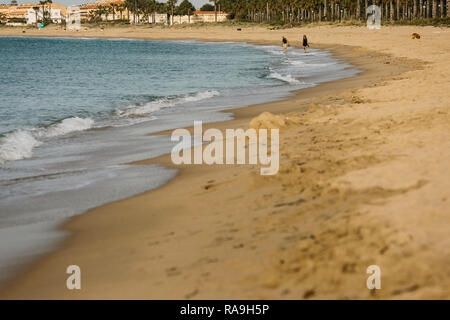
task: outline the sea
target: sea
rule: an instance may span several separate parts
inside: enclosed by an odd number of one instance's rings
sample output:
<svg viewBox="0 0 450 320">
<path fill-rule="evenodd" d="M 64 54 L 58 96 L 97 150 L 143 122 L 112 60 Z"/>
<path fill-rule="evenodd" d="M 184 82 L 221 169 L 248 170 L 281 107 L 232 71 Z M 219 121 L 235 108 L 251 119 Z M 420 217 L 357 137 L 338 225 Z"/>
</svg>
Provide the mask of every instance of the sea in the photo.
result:
<svg viewBox="0 0 450 320">
<path fill-rule="evenodd" d="M 68 234 L 57 228 L 67 219 L 103 204 L 132 196 L 160 186 L 176 175 L 176 170 L 156 165 L 129 165 L 128 163 L 169 153 L 173 145 L 169 136 L 151 135 L 151 133 L 193 125 L 193 121 L 213 122 L 233 119 L 232 108 L 285 99 L 295 90 L 315 86 L 320 83 L 354 76 L 359 72 L 350 65 L 332 57 L 330 52 L 310 48 L 306 54 L 300 49 L 290 48 L 286 55 L 279 46 L 265 46 L 234 42 L 160 41 L 120 39 L 0 37 L 0 282 L 14 275 L 20 267 L 38 256 L 55 249 Z"/>
</svg>

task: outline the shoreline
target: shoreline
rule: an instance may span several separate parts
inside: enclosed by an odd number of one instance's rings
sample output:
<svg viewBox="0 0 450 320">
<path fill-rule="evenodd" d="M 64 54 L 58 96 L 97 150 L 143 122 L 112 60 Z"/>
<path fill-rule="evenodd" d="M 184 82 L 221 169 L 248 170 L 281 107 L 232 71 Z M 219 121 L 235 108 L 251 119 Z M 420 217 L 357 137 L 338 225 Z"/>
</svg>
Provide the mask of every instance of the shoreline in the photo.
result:
<svg viewBox="0 0 450 320">
<path fill-rule="evenodd" d="M 353 76 L 336 80 L 331 80 L 317 83 L 313 87 L 309 87 L 300 89 L 291 89 L 287 95 L 282 98 L 267 102 L 242 106 L 228 108 L 216 111 L 234 115 L 232 120 L 216 121 L 202 124 L 204 128 L 215 127 L 225 128 L 230 121 L 246 121 L 259 114 L 258 109 L 266 105 L 285 101 L 286 102 L 297 95 L 309 89 L 308 96 L 322 91 L 322 88 L 315 89 L 325 83 L 329 84 L 334 83 L 339 83 L 341 80 L 355 78 Z M 37 262 L 43 259 L 48 255 L 56 251 L 61 247 L 64 247 L 65 239 L 71 237 L 70 232 L 64 227 L 73 218 L 110 203 L 132 198 L 159 188 L 167 184 L 165 183 L 158 187 L 147 190 L 125 198 L 107 202 L 79 213 L 71 217 L 65 219 L 64 223 L 58 223 L 56 228 L 51 231 L 69 233 L 69 234 L 59 241 L 52 244 L 51 248 L 42 249 L 43 253 L 37 254 L 35 258 L 26 263 L 22 263 L 17 265 L 18 272 L 9 279 L 8 277 L 0 283 L 0 291 L 8 284 L 13 281 Z M 166 161 L 170 153 L 165 155 L 147 159 L 143 159 L 131 162 L 122 163 L 122 165 L 134 165 L 150 163 L 160 165 L 165 162 L 165 167 L 170 167 L 174 169 L 180 168 L 172 165 Z M 177 127 L 167 130 L 149 133 L 148 135 L 163 135 L 170 134 Z M 78 37 L 43 36 L 39 35 L 33 37 L 40 38 L 80 38 Z M 95 37 L 95 39 L 134 39 L 132 38 L 112 38 L 107 36 L 102 38 Z M 109 128 L 108 126 L 103 128 L 92 128 L 89 130 L 101 130 Z M 342 47 L 340 51 L 346 51 L 351 49 Z M 274 45 L 272 42 L 265 42 L 264 45 Z M 207 42 L 211 42 L 200 39 L 192 41 Z M 345 69 L 356 69 L 355 65 Z M 187 127 L 187 129 L 192 131 L 193 127 Z M 177 40 L 160 40 L 163 41 L 179 41 Z M 27 36 L 18 35 L 18 37 L 29 37 Z M 227 41 L 226 42 L 238 43 L 239 42 Z M 321 50 L 328 50 L 324 48 L 318 48 Z M 257 45 L 263 45 L 260 42 L 259 44 L 251 43 Z M 340 61 L 340 63 L 345 63 L 345 61 Z M 139 39 L 144 41 L 148 39 Z M 158 41 L 153 39 L 149 41 Z M 343 60 L 337 58 L 335 60 Z"/>
<path fill-rule="evenodd" d="M 183 199 L 175 201 L 169 204 L 164 202 L 164 197 L 170 199 L 171 194 L 182 194 L 181 198 L 187 199 L 185 193 L 202 198 L 197 205 L 210 212 L 221 211 L 205 205 L 210 193 L 234 183 L 225 177 L 238 177 L 245 176 L 255 194 L 260 187 L 254 186 L 253 180 L 260 181 L 260 177 L 254 177 L 254 169 L 244 166 L 202 166 L 175 166 L 179 171 L 175 178 L 158 188 L 133 197 L 104 205 L 72 218 L 62 226 L 62 230 L 71 231 L 72 235 L 62 244 L 62 248 L 43 257 L 31 264 L 37 268 L 25 267 L 21 275 L 6 285 L 0 294 L 0 298 L 116 298 L 120 297 L 131 298 L 236 298 L 236 293 L 240 292 L 240 298 L 277 298 L 286 298 L 333 297 L 333 295 L 310 293 L 311 288 L 301 288 L 303 294 L 283 289 L 275 295 L 273 289 L 279 289 L 281 280 L 272 277 L 262 280 L 259 275 L 267 273 L 259 267 L 244 265 L 250 261 L 238 262 L 253 272 L 243 272 L 244 278 L 225 289 L 226 277 L 220 281 L 205 280 L 202 289 L 195 289 L 196 285 L 204 277 L 201 273 L 194 281 L 184 274 L 182 267 L 155 268 L 157 276 L 150 270 L 146 270 L 144 261 L 132 257 L 143 250 L 149 250 L 157 244 L 168 242 L 173 242 L 165 246 L 161 255 L 172 255 L 168 258 L 153 256 L 149 260 L 170 260 L 163 263 L 157 262 L 162 266 L 168 266 L 179 263 L 185 254 L 176 247 L 181 242 L 167 239 L 172 237 L 191 238 L 202 232 L 197 230 L 188 230 L 189 235 L 178 235 L 179 229 L 167 226 L 168 222 L 181 227 L 187 224 L 190 229 L 196 229 L 185 215 L 179 213 L 186 209 L 181 205 Z M 339 59 L 347 59 L 354 67 L 366 70 L 354 77 L 320 84 L 314 87 L 299 90 L 285 100 L 229 110 L 234 116 L 233 120 L 203 125 L 205 129 L 210 126 L 221 129 L 226 128 L 246 127 L 250 119 L 264 111 L 275 113 L 308 113 L 308 109 L 312 104 L 321 105 L 341 102 L 342 96 L 362 88 L 377 86 L 380 82 L 395 79 L 408 71 L 419 70 L 424 65 L 412 59 L 404 59 L 364 49 L 365 57 L 360 57 L 361 47 L 349 46 L 332 46 L 326 44 L 314 47 L 330 51 Z M 124 222 L 123 211 L 133 207 L 134 222 L 127 229 L 135 229 L 137 235 L 155 228 L 155 235 L 146 235 L 150 238 L 157 238 L 156 243 L 148 245 L 149 249 L 137 247 L 135 240 L 122 251 L 139 264 L 130 268 L 122 268 L 130 264 L 111 252 L 104 255 L 111 262 L 118 262 L 122 267 L 111 267 L 104 276 L 95 261 L 100 262 L 92 255 L 107 238 L 113 242 L 112 248 L 119 248 L 125 245 L 114 237 L 114 231 L 121 230 L 120 221 Z M 74 254 L 78 255 L 85 263 L 87 270 L 95 270 L 95 276 L 88 276 L 99 284 L 80 292 L 69 292 L 57 283 L 64 283 L 65 276 L 63 269 L 57 276 L 48 272 Z M 211 272 L 208 267 L 222 260 L 204 254 L 186 268 L 193 272 L 198 269 L 204 272 Z M 106 278 L 120 271 L 131 274 L 121 276 L 123 286 L 119 292 L 111 292 L 116 284 L 106 282 Z M 150 274 L 153 280 L 152 284 L 158 292 L 140 285 L 136 278 Z M 135 162 L 137 163 L 156 163 L 170 166 L 170 157 L 166 155 L 161 157 Z M 230 249 L 221 249 L 234 259 L 241 257 L 239 253 L 235 254 L 235 249 L 247 247 L 248 243 L 237 243 Z M 207 222 L 217 222 L 211 215 L 197 213 L 198 223 L 208 228 Z M 226 235 L 212 241 L 217 246 L 232 240 L 227 240 Z M 32 285 L 35 281 L 48 287 L 44 293 Z M 149 230 L 143 230 L 134 223 L 144 223 L 148 223 Z M 191 289 L 178 288 L 185 280 Z M 228 219 L 228 224 L 235 224 L 237 216 Z M 260 246 L 253 244 L 256 248 L 251 249 L 251 244 L 255 240 L 250 240 L 250 254 Z M 212 294 L 219 288 L 223 288 L 226 292 Z M 242 195 L 229 190 L 238 200 Z M 158 278 L 168 278 L 164 284 L 159 283 Z M 152 211 L 149 218 L 145 213 L 149 207 Z M 174 216 L 164 217 L 164 212 L 170 212 Z M 259 291 L 250 289 L 255 286 L 264 288 Z M 211 242 L 211 235 L 203 237 Z M 368 297 L 359 293 L 355 297 Z M 158 224 L 165 225 L 160 231 Z M 224 261 L 224 265 L 230 266 L 228 261 Z M 186 212 L 195 213 L 192 208 Z M 192 257 L 184 257 L 188 262 Z M 173 280 L 183 276 L 183 280 Z M 277 187 L 270 184 L 269 189 Z M 176 251 L 181 257 L 173 255 Z M 158 235 L 163 231 L 171 232 Z M 225 223 L 218 230 L 224 229 Z M 99 234 L 92 229 L 99 229 Z M 266 44 L 274 44 L 267 40 Z M 263 220 L 268 218 L 257 216 Z M 154 247 L 155 252 L 161 251 Z M 236 290 L 243 287 L 244 291 Z M 113 249 L 105 248 L 107 252 Z M 247 197 L 254 197 L 253 193 Z"/>
<path fill-rule="evenodd" d="M 343 87 L 338 83 L 345 79 L 352 79 L 358 76 L 358 73 L 354 76 L 348 77 L 337 80 L 331 80 L 319 83 L 307 88 L 288 90 L 289 94 L 278 100 L 261 103 L 235 107 L 218 110 L 217 112 L 232 114 L 234 119 L 222 121 L 215 121 L 202 124 L 205 129 L 213 127 L 217 127 L 223 129 L 231 122 L 241 121 L 245 127 L 247 122 L 260 113 L 259 109 L 264 108 L 265 105 L 277 104 L 280 102 L 288 102 L 293 98 L 300 94 L 310 96 L 323 91 L 322 84 L 328 84 L 331 88 L 335 83 L 339 88 Z M 46 255 L 50 254 L 64 246 L 65 238 L 71 237 L 70 232 L 65 229 L 65 225 L 71 221 L 71 219 L 95 209 L 114 202 L 132 198 L 159 188 L 168 183 L 166 183 L 158 187 L 144 191 L 127 198 L 112 201 L 92 208 L 68 218 L 53 231 L 60 232 L 69 233 L 63 240 L 53 244 L 51 249 L 47 248 L 43 252 L 27 263 L 18 265 L 19 273 L 13 274 L 11 279 L 7 279 L 0 284 L 0 290 L 15 279 L 41 259 L 45 259 Z M 165 167 L 180 170 L 180 167 L 172 165 L 168 154 L 157 157 L 122 163 L 122 165 L 129 165 L 150 164 L 164 165 Z M 113 38 L 108 36 L 100 37 L 95 36 L 90 39 L 113 39 L 163 41 L 183 41 L 184 39 L 169 40 L 157 39 L 129 38 Z M 332 53 L 333 57 L 341 63 L 348 63 L 345 52 L 353 49 L 342 46 L 336 51 L 340 52 L 342 57 L 338 58 Z M 77 36 L 41 35 L 33 35 L 31 37 L 40 38 L 86 38 Z M 175 128 L 167 130 L 154 132 L 147 135 L 170 135 Z M 277 45 L 269 41 L 263 43 L 259 43 L 243 42 L 256 45 Z M 287 109 L 281 109 L 276 113 L 288 112 L 291 108 L 287 103 Z M 319 46 L 317 49 L 330 52 L 327 46 Z M 191 41 L 206 42 L 212 42 L 209 40 L 199 39 L 195 39 Z M 18 34 L 17 36 L 6 36 L 9 37 L 29 37 L 31 36 Z M 184 127 L 192 132 L 194 126 Z M 239 43 L 231 40 L 218 41 L 219 42 L 228 42 Z M 101 130 L 105 128 L 93 128 L 90 130 Z M 353 65 L 347 69 L 358 69 Z M 176 179 L 177 174 L 171 179 Z M 237 124 L 232 127 L 237 128 Z M 298 46 L 292 46 L 298 49 Z"/>
</svg>

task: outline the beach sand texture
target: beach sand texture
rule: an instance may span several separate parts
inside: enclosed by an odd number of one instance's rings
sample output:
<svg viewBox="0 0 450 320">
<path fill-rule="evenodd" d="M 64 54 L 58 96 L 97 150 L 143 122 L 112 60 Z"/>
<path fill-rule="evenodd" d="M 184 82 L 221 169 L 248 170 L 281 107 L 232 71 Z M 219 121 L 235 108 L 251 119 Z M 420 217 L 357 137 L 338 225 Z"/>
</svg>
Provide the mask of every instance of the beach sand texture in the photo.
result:
<svg viewBox="0 0 450 320">
<path fill-rule="evenodd" d="M 71 32 L 72 36 L 128 37 L 150 39 L 191 39 L 279 44 L 283 34 L 293 43 L 307 33 L 311 46 L 330 50 L 337 56 L 366 71 L 354 78 L 341 80 L 302 90 L 287 100 L 235 110 L 236 120 L 211 125 L 220 128 L 248 128 L 251 119 L 266 111 L 279 115 L 285 122 L 280 128 L 280 172 L 273 176 L 260 176 L 257 166 L 203 165 L 181 167 L 177 177 L 159 189 L 97 208 L 70 220 L 62 228 L 74 232 L 59 249 L 27 267 L 0 292 L 0 298 L 67 299 L 90 298 L 185 299 L 320 299 L 413 299 L 450 298 L 450 30 L 430 27 L 384 27 L 380 30 L 369 30 L 363 27 L 342 27 L 322 26 L 271 31 L 263 28 L 245 28 L 240 32 L 234 27 L 210 27 L 198 28 L 117 28 Z M 65 270 L 70 263 L 80 265 L 82 272 L 82 290 L 67 291 Z M 374 264 L 381 267 L 381 290 L 368 290 L 366 268 Z M 69 32 L 53 29 L 27 30 L 25 35 L 66 36 Z M 170 164 L 170 158 L 166 156 L 141 162 Z M 14 28 L 1 28 L 0 35 L 23 34 Z M 413 31 L 422 35 L 420 40 L 411 40 Z"/>
</svg>

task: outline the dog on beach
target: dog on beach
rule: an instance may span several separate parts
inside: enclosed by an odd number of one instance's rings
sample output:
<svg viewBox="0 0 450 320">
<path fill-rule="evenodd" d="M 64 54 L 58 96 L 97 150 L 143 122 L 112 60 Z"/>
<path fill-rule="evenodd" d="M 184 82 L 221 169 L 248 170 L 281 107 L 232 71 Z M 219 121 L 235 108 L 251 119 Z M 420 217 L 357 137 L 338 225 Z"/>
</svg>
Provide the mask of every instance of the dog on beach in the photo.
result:
<svg viewBox="0 0 450 320">
<path fill-rule="evenodd" d="M 411 38 L 414 39 L 420 39 L 421 38 L 419 34 L 417 33 L 412 33 Z"/>
</svg>

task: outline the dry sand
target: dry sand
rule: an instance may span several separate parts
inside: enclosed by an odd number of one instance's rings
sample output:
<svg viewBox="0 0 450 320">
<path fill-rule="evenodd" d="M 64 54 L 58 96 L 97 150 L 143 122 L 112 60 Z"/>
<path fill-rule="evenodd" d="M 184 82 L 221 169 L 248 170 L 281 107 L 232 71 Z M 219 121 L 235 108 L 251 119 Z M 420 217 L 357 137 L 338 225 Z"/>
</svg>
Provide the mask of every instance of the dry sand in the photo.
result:
<svg viewBox="0 0 450 320">
<path fill-rule="evenodd" d="M 375 32 L 361 27 L 337 27 L 324 26 L 273 31 L 257 27 L 239 31 L 231 27 L 185 28 L 162 29 L 124 28 L 70 32 L 56 30 L 26 31 L 26 35 L 53 36 L 61 35 L 122 37 L 154 39 L 194 39 L 264 43 L 278 43 L 283 34 L 292 42 L 306 32 L 312 46 L 324 48 L 366 71 L 355 78 L 337 81 L 300 91 L 291 99 L 235 110 L 236 120 L 213 125 L 220 128 L 248 127 L 251 119 L 264 111 L 279 113 L 286 123 L 281 129 L 280 143 L 281 167 L 276 176 L 260 176 L 257 166 L 187 166 L 182 168 L 176 178 L 157 190 L 100 207 L 72 219 L 62 227 L 74 233 L 59 249 L 26 268 L 0 292 L 0 298 L 152 298 L 199 299 L 220 298 L 309 299 L 322 298 L 392 298 L 397 299 L 450 298 L 450 168 L 450 30 L 430 27 L 385 27 Z M 65 288 L 66 266 L 76 264 L 82 268 L 82 291 L 70 291 Z M 381 267 L 381 290 L 372 291 L 366 288 L 366 268 L 373 263 Z M 142 162 L 171 164 L 167 156 Z M 16 29 L 2 28 L 0 35 L 22 34 Z M 413 32 L 421 33 L 421 40 L 410 40 Z"/>
</svg>

